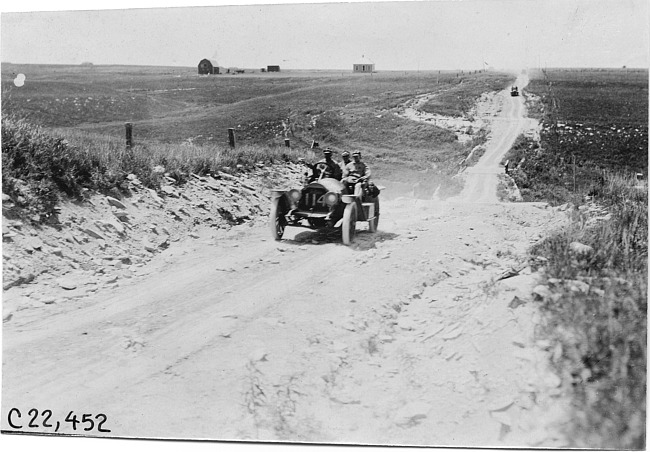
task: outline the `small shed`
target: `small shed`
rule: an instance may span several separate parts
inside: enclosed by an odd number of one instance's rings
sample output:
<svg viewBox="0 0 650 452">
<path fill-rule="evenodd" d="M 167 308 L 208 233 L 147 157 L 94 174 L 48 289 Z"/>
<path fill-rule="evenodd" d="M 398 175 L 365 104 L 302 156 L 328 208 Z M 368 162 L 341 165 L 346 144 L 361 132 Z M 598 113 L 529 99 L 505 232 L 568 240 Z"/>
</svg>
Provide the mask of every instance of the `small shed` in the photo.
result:
<svg viewBox="0 0 650 452">
<path fill-rule="evenodd" d="M 267 72 L 280 72 L 280 66 L 278 65 L 268 65 L 267 68 Z"/>
<path fill-rule="evenodd" d="M 219 66 L 217 62 L 207 59 L 202 59 L 198 65 L 198 73 L 203 75 L 204 74 L 219 74 L 220 70 Z"/>
</svg>

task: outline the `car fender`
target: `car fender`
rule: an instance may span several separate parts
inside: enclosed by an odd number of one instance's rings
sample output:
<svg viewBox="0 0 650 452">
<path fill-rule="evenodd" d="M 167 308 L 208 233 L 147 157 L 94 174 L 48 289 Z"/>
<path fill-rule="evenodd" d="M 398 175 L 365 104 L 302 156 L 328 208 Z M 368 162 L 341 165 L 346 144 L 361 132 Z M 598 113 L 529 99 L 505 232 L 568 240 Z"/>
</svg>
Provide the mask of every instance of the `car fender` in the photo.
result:
<svg viewBox="0 0 650 452">
<path fill-rule="evenodd" d="M 272 189 L 271 192 L 271 199 L 276 199 L 281 197 L 287 194 L 288 190 L 286 189 Z"/>
<path fill-rule="evenodd" d="M 353 195 L 342 195 L 341 198 L 342 202 L 346 204 L 349 204 L 355 202 L 357 198 L 357 196 Z"/>
</svg>

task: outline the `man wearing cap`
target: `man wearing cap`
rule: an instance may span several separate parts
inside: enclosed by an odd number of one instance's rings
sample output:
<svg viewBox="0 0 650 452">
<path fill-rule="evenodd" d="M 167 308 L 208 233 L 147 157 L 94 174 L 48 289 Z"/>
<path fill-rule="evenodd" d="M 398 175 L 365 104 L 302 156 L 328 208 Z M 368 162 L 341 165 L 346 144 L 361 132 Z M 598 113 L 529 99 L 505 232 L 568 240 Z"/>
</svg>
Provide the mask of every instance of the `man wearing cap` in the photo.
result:
<svg viewBox="0 0 650 452">
<path fill-rule="evenodd" d="M 361 161 L 361 155 L 360 151 L 354 151 L 352 155 L 353 157 L 353 161 L 347 164 L 344 169 L 342 181 L 347 184 L 351 185 L 354 184 L 354 194 L 358 196 L 361 195 L 363 184 L 369 179 L 371 172 L 367 165 Z"/>
<path fill-rule="evenodd" d="M 348 151 L 344 151 L 342 154 L 342 162 L 340 163 L 339 164 L 342 173 L 345 172 L 345 168 L 350 161 L 350 154 Z"/>
<path fill-rule="evenodd" d="M 323 152 L 324 158 L 318 162 L 315 166 L 320 167 L 325 166 L 322 176 L 326 178 L 333 178 L 341 181 L 342 171 L 338 164 L 332 159 L 332 152 L 330 148 L 326 148 Z"/>
</svg>

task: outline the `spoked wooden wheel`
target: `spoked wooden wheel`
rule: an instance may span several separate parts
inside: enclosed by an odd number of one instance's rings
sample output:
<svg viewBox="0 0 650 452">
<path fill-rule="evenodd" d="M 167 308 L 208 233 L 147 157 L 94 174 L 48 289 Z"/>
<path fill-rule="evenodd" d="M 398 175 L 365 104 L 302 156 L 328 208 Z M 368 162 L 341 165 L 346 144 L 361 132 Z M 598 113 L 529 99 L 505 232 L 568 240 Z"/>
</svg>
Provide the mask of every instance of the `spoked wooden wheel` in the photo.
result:
<svg viewBox="0 0 650 452">
<path fill-rule="evenodd" d="M 281 198 L 277 198 L 272 201 L 272 203 L 269 220 L 272 235 L 275 240 L 281 240 L 287 223 L 282 207 Z"/>
</svg>

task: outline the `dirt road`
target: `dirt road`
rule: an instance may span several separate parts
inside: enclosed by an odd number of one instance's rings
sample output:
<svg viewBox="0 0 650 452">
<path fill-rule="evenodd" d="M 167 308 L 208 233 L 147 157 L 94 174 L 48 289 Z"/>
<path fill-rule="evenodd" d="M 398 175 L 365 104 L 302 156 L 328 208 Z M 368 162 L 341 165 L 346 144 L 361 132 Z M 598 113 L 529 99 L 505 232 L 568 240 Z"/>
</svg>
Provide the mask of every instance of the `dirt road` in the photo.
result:
<svg viewBox="0 0 650 452">
<path fill-rule="evenodd" d="M 184 242 L 161 253 L 147 268 L 151 275 L 106 294 L 68 304 L 56 304 L 4 324 L 2 429 L 15 431 L 8 421 L 11 408 L 19 408 L 23 417 L 11 419 L 25 431 L 54 432 L 57 420 L 60 433 L 82 433 L 89 423 L 75 426 L 65 420 L 68 413 L 106 415 L 103 434 L 96 426 L 86 434 L 102 436 L 274 440 L 344 443 L 491 446 L 564 445 L 557 426 L 565 412 L 557 377 L 547 370 L 548 346 L 533 335 L 540 318 L 529 295 L 536 278 L 525 266 L 525 249 L 562 220 L 556 211 L 539 204 L 493 204 L 495 163 L 521 128 L 522 102 L 503 93 L 496 97 L 506 106 L 497 119 L 480 172 L 468 174 L 468 190 L 449 203 L 398 197 L 383 203 L 378 233 L 360 232 L 354 247 L 345 247 L 338 243 L 316 243 L 314 232 L 295 228 L 287 231 L 286 241 L 274 242 L 266 228 L 235 227 L 216 243 Z M 29 409 L 51 410 L 51 427 L 27 427 Z M 516 273 L 520 275 L 497 281 L 499 277 Z"/>
<path fill-rule="evenodd" d="M 466 169 L 463 175 L 465 179 L 464 189 L 457 199 L 479 203 L 493 203 L 497 202 L 496 188 L 498 184 L 498 175 L 504 171 L 500 163 L 506 151 L 510 149 L 518 136 L 530 122 L 524 116 L 523 96 L 510 97 L 506 89 L 499 97 L 498 115 L 490 119 L 491 138 L 486 144 L 486 149 L 484 154 L 477 164 Z M 528 83 L 528 78 L 522 74 L 515 83 L 521 91 Z"/>
</svg>

